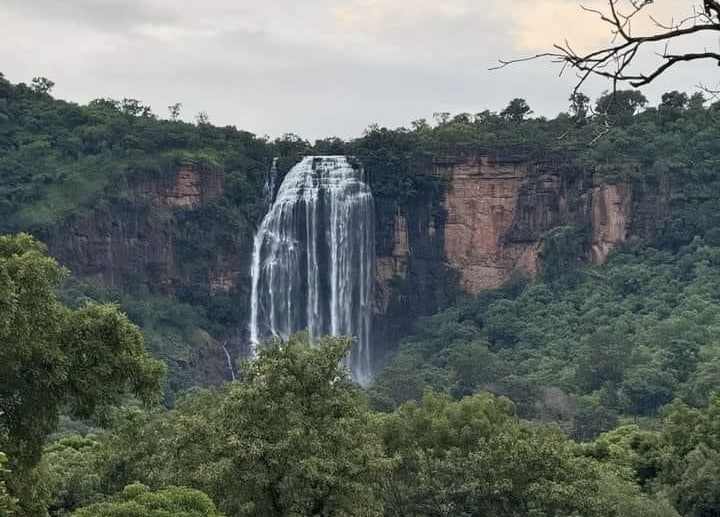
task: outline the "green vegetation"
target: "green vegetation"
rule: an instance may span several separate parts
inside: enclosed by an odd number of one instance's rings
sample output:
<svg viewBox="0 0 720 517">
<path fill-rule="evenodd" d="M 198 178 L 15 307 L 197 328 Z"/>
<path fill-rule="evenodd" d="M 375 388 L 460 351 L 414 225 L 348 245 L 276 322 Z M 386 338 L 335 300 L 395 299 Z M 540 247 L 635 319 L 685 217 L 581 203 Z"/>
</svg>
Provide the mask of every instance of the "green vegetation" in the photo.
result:
<svg viewBox="0 0 720 517">
<path fill-rule="evenodd" d="M 176 394 L 191 387 L 205 384 L 208 380 L 197 366 L 205 361 L 211 349 L 216 346 L 212 335 L 222 335 L 223 329 L 219 324 L 208 317 L 205 307 L 180 302 L 164 296 L 147 294 L 131 294 L 98 282 L 80 281 L 74 278 L 68 278 L 62 285 L 59 291 L 59 296 L 63 303 L 73 308 L 80 307 L 89 302 L 118 304 L 131 320 L 142 329 L 146 349 L 155 357 L 160 358 L 166 363 L 167 373 L 164 387 L 165 403 L 170 405 L 174 402 Z M 215 297 L 212 307 L 219 307 L 222 297 Z"/>
<path fill-rule="evenodd" d="M 41 480 L 42 472 L 37 468 L 45 439 L 56 427 L 61 409 L 82 418 L 103 412 L 108 405 L 120 403 L 128 389 L 149 406 L 159 403 L 164 366 L 161 362 L 150 358 L 145 352 L 141 332 L 113 305 L 88 304 L 77 310 L 70 310 L 57 301 L 55 291 L 65 272 L 54 259 L 46 256 L 44 246 L 24 233 L 14 237 L 0 236 L 0 425 L 0 449 L 7 455 L 12 473 L 6 480 L 10 492 L 19 499 L 20 513 L 40 516 L 44 511 L 44 485 Z M 3 494 L 3 506 L 8 507 L 9 500 Z"/>
<path fill-rule="evenodd" d="M 39 78 L 30 85 L 12 85 L 0 76 L 0 232 L 32 231 L 41 239 L 70 235 L 87 220 L 102 230 L 131 218 L 168 242 L 174 277 L 168 280 L 162 259 L 149 265 L 129 259 L 111 287 L 93 278 L 71 278 L 27 233 L 0 239 L 0 517 L 81 516 L 458 516 L 711 516 L 720 512 L 720 397 L 720 279 L 720 104 L 709 105 L 701 96 L 669 91 L 654 108 L 636 91 L 598 98 L 594 111 L 584 94 L 573 95 L 568 112 L 551 119 L 535 117 L 524 99 L 513 99 L 501 113 L 437 114 L 433 124 L 420 119 L 407 128 L 370 127 L 362 137 L 348 142 L 332 138 L 311 143 L 291 134 L 272 141 L 229 127 L 213 127 L 202 117 L 194 124 L 159 119 L 137 100 L 97 99 L 85 107 L 51 98 L 52 81 Z M 614 252 L 604 265 L 584 267 L 590 241 L 587 229 L 566 222 L 543 235 L 542 278 L 512 282 L 499 290 L 451 300 L 440 312 L 419 322 L 369 391 L 352 384 L 340 363 L 351 342 L 329 337 L 312 349 L 305 334 L 268 344 L 256 362 L 242 366 L 242 380 L 210 389 L 200 366 L 206 352 L 244 318 L 244 287 L 226 291 L 211 288 L 213 262 L 246 254 L 252 231 L 264 211 L 263 182 L 274 156 L 282 176 L 303 153 L 352 154 L 364 164 L 379 204 L 438 206 L 446 180 L 433 174 L 432 160 L 475 154 L 534 161 L 559 173 L 563 182 L 587 182 L 594 176 L 630 183 L 638 194 L 668 197 L 670 212 L 645 233 L 643 239 Z M 144 185 L 159 184 L 185 166 L 205 181 L 222 172 L 223 188 L 200 205 L 160 207 L 137 193 Z M 163 365 L 146 354 L 144 346 L 168 365 L 165 405 L 160 406 Z"/>
<path fill-rule="evenodd" d="M 632 468 L 601 455 L 601 440 L 596 448 L 572 444 L 556 426 L 527 426 L 516 417 L 510 400 L 480 393 L 456 402 L 443 395 L 426 394 L 420 402 L 409 402 L 389 414 L 371 412 L 361 389 L 351 383 L 339 362 L 350 343 L 340 338 L 326 338 L 316 349 L 309 346 L 306 335 L 300 333 L 285 343 L 277 341 L 264 348 L 255 364 L 245 365 L 246 379 L 215 390 L 200 390 L 181 399 L 174 409 L 148 413 L 138 409 L 121 410 L 104 439 L 70 437 L 48 447 L 44 462 L 54 474 L 52 515 L 96 515 L 102 509 L 118 508 L 134 497 L 156 498 L 169 505 L 181 496 L 171 486 L 181 485 L 206 493 L 225 515 L 282 516 L 329 515 L 351 516 L 526 515 L 551 516 L 678 516 L 661 492 L 643 488 L 634 480 Z M 70 485 L 81 498 L 72 500 Z M 204 502 L 202 495 L 187 491 Z M 92 503 L 85 511 L 77 509 Z"/>
<path fill-rule="evenodd" d="M 124 195 L 129 177 L 139 173 L 150 175 L 175 166 L 190 165 L 209 170 L 222 166 L 229 175 L 232 195 L 245 197 L 243 206 L 249 210 L 258 205 L 252 193 L 261 192 L 262 184 L 249 185 L 246 181 L 262 177 L 249 173 L 262 171 L 265 163 L 272 155 L 265 142 L 251 134 L 231 128 L 219 128 L 205 124 L 201 126 L 157 119 L 148 108 L 135 99 L 98 99 L 84 106 L 53 99 L 46 88 L 22 84 L 12 85 L 0 75 L 0 117 L 3 121 L 0 132 L 0 200 L 0 218 L 4 231 L 23 229 L 35 232 L 52 228 L 69 216 L 81 214 L 95 206 L 102 199 L 116 200 Z"/>
<path fill-rule="evenodd" d="M 208 496 L 199 491 L 185 488 L 170 487 L 157 492 L 151 492 L 146 486 L 137 483 L 126 486 L 121 494 L 108 501 L 80 509 L 72 514 L 75 517 L 222 517 Z"/>
<path fill-rule="evenodd" d="M 720 416 L 720 397 L 716 394 L 711 396 L 707 405 L 701 408 L 693 408 L 680 401 L 675 401 L 666 408 L 661 429 L 653 431 L 640 430 L 637 425 L 628 425 L 603 434 L 595 442 L 579 446 L 578 450 L 580 454 L 597 459 L 608 465 L 629 470 L 636 481 L 645 492 L 659 494 L 666 498 L 682 515 L 701 516 L 715 515 L 720 507 L 720 479 L 719 474 L 720 444 L 717 427 Z"/>
<path fill-rule="evenodd" d="M 0 474 L 3 477 L 0 477 L 0 517 L 6 517 L 12 514 L 12 513 L 16 508 L 17 500 L 8 493 L 5 481 L 5 477 L 9 474 L 9 471 L 3 467 L 7 460 L 6 456 L 0 451 Z"/>
<path fill-rule="evenodd" d="M 559 421 L 572 436 L 584 440 L 614 426 L 623 415 L 651 416 L 678 396 L 695 405 L 704 405 L 711 390 L 720 390 L 720 290 L 720 249 L 698 238 L 675 253 L 636 245 L 613 254 L 604 265 L 571 271 L 574 283 L 522 282 L 463 301 L 419 323 L 415 335 L 405 341 L 371 390 L 377 407 L 391 408 L 407 400 L 419 398 L 428 387 L 460 398 L 483 388 L 513 398 L 523 418 Z"/>
</svg>

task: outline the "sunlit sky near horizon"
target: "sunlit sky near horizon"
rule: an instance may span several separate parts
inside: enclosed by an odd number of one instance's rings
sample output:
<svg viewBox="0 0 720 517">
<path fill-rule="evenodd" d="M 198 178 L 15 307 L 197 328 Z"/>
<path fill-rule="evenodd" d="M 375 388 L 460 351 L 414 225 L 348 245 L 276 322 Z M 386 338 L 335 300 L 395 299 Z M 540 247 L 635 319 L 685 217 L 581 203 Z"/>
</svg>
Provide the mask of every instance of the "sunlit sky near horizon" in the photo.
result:
<svg viewBox="0 0 720 517">
<path fill-rule="evenodd" d="M 358 136 L 370 123 L 396 127 L 443 110 L 454 113 L 501 109 L 514 97 L 524 97 L 537 114 L 552 116 L 567 109 L 567 99 L 576 78 L 570 72 L 558 78 L 559 66 L 540 60 L 490 72 L 498 57 L 513 58 L 547 50 L 565 38 L 580 51 L 609 41 L 608 29 L 592 14 L 581 11 L 576 0 L 293 0 L 0 0 L 0 71 L 12 82 L 28 82 L 37 75 L 56 81 L 55 96 L 83 103 L 98 97 L 136 98 L 151 106 L 159 116 L 168 116 L 167 105 L 183 102 L 183 119 L 192 120 L 198 111 L 206 111 L 213 124 L 230 125 L 271 137 L 292 132 L 309 139 L 335 135 L 342 137 Z M 691 91 L 699 82 L 715 80 L 718 67 L 704 64 L 681 67 L 643 92 L 654 102 L 661 92 L 676 89 Z M 653 7 L 653 15 L 666 20 L 689 13 L 695 1 L 667 0 Z M 582 89 L 593 98 L 608 86 L 602 80 L 595 80 Z M 604 0 L 588 0 L 585 5 L 602 8 Z"/>
</svg>

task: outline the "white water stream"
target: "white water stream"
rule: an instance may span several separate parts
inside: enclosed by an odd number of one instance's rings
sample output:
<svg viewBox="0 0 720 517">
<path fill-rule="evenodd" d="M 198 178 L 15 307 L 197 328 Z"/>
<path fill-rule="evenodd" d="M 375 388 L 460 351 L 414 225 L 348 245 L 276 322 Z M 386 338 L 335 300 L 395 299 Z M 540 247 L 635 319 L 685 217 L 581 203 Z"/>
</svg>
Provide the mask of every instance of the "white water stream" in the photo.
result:
<svg viewBox="0 0 720 517">
<path fill-rule="evenodd" d="M 311 338 L 327 335 L 354 336 L 357 341 L 346 361 L 354 379 L 366 385 L 371 379 L 370 333 L 374 271 L 374 212 L 372 195 L 361 168 L 353 166 L 345 156 L 311 156 L 303 159 L 285 177 L 255 236 L 252 263 L 251 317 L 249 326 L 252 354 L 256 347 L 271 336 L 286 338 L 291 333 L 307 329 Z"/>
</svg>

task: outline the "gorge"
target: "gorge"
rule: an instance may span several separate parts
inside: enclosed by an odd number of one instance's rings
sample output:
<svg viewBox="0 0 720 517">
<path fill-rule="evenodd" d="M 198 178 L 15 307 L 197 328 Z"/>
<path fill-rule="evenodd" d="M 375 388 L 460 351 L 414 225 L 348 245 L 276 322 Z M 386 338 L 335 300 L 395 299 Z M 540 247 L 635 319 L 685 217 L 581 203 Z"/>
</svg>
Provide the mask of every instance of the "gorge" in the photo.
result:
<svg viewBox="0 0 720 517">
<path fill-rule="evenodd" d="M 310 326 L 310 334 L 347 333 L 359 336 L 359 344 L 350 361 L 357 379 L 366 382 L 384 363 L 386 354 L 412 327 L 418 317 L 430 314 L 457 295 L 496 288 L 512 278 L 537 276 L 542 269 L 544 236 L 554 227 L 576 228 L 586 261 L 601 263 L 611 249 L 625 241 L 652 235 L 668 207 L 668 194 L 661 187 L 612 183 L 590 174 L 564 175 L 556 164 L 545 161 L 520 160 L 474 154 L 436 155 L 429 163 L 418 165 L 416 174 L 432 178 L 442 186 L 438 193 L 424 189 L 406 201 L 377 191 L 372 212 L 369 188 L 344 157 L 304 158 L 290 170 L 278 171 L 278 160 L 269 160 L 256 188 L 264 207 L 271 203 L 254 239 L 251 229 L 223 229 L 228 221 L 193 223 L 229 195 L 227 174 L 215 168 L 179 166 L 129 184 L 130 204 L 96 207 L 86 216 L 69 220 L 48 241 L 52 253 L 81 277 L 136 291 L 140 288 L 185 300 L 188 292 L 217 299 L 225 296 L 236 308 L 237 319 L 227 324 L 217 342 L 225 342 L 234 357 L 250 357 L 252 344 Z M 211 344 L 194 363 L 212 378 L 227 378 L 225 350 Z M 188 239 L 207 243 L 207 257 L 200 262 L 186 259 Z M 347 287 L 340 279 L 351 277 L 367 279 L 374 275 L 369 285 L 359 281 Z M 281 185 L 274 200 L 268 192 L 276 176 Z M 312 242 L 309 254 L 298 253 L 298 244 Z M 347 226 L 352 229 L 350 241 L 341 239 Z M 376 170 L 368 168 L 370 187 Z M 369 329 L 370 310 L 375 324 Z"/>
</svg>

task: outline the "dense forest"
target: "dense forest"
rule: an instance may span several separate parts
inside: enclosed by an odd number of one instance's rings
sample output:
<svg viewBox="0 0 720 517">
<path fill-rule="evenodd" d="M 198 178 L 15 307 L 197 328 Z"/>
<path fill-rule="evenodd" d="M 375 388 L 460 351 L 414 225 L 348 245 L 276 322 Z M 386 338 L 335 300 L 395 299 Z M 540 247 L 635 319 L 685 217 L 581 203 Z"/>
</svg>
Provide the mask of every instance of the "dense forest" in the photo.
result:
<svg viewBox="0 0 720 517">
<path fill-rule="evenodd" d="M 395 129 L 372 126 L 356 140 L 327 139 L 311 143 L 291 134 L 272 141 L 231 127 L 215 127 L 203 116 L 193 124 L 159 116 L 135 99 L 99 99 L 83 106 L 54 99 L 47 78 L 15 86 L 0 76 L 0 232 L 0 324 L 0 516 L 22 516 L 241 516 L 361 515 L 710 516 L 720 513 L 720 313 L 720 103 L 707 102 L 701 94 L 667 93 L 654 108 L 636 90 L 607 94 L 593 103 L 580 93 L 571 98 L 568 112 L 551 119 L 534 117 L 523 99 L 512 100 L 504 111 L 453 115 L 444 113 Z M 245 291 L 215 293 L 203 288 L 209 257 L 236 249 L 239 236 L 250 234 L 264 213 L 264 179 L 276 156 L 280 177 L 304 154 L 352 154 L 364 164 L 376 198 L 410 202 L 417 196 L 439 195 L 447 186 L 424 165 L 437 154 L 482 153 L 550 163 L 568 177 L 597 175 L 635 185 L 662 185 L 672 196 L 669 213 L 653 234 L 615 250 L 603 265 L 587 266 L 588 228 L 560 225 L 543 236 L 542 273 L 538 279 L 519 278 L 500 289 L 448 300 L 437 314 L 419 320 L 372 386 L 364 390 L 350 381 L 340 362 L 352 342 L 330 337 L 313 349 L 303 333 L 268 345 L 254 363 L 240 365 L 241 380 L 214 386 L 187 367 L 207 336 L 220 340 L 225 329 L 243 319 Z M 49 256 L 43 243 L 59 228 L 99 206 L 132 208 L 131 184 L 185 164 L 209 174 L 222 169 L 226 179 L 223 194 L 197 210 L 182 211 L 175 260 L 187 268 L 190 288 L 168 292 L 130 285 L 112 286 L 73 276 Z"/>
</svg>

